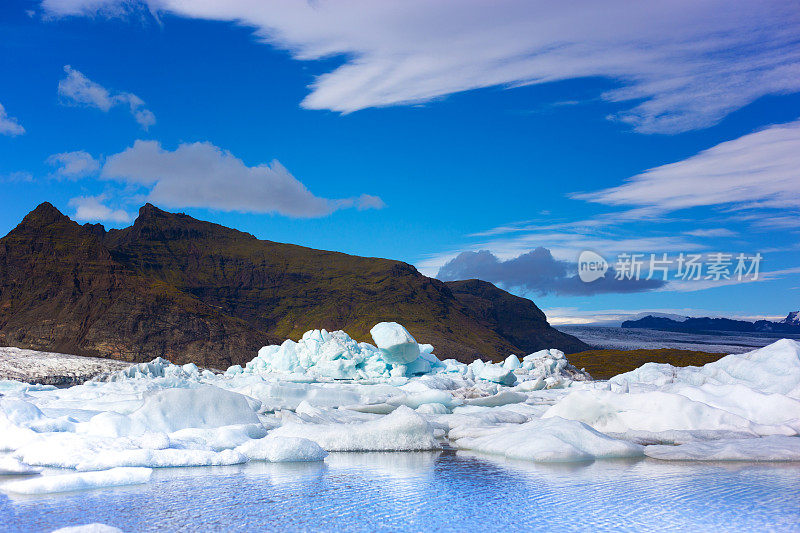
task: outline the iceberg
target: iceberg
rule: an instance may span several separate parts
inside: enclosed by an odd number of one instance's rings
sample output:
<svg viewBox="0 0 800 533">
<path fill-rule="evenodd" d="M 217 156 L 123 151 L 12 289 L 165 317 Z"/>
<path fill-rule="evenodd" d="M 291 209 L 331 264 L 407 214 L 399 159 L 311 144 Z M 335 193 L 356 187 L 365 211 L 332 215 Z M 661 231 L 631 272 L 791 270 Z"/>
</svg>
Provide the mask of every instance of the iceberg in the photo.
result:
<svg viewBox="0 0 800 533">
<path fill-rule="evenodd" d="M 168 467 L 232 465 L 248 462 L 324 461 L 328 452 L 439 450 L 446 443 L 461 449 L 538 462 L 573 461 L 648 455 L 664 459 L 720 460 L 792 458 L 800 435 L 800 344 L 785 340 L 752 352 L 723 358 L 703 367 L 678 368 L 649 364 L 605 382 L 595 382 L 557 350 L 541 350 L 520 358 L 511 354 L 502 362 L 438 360 L 430 344 L 419 344 L 400 324 L 385 322 L 372 329 L 375 345 L 357 342 L 342 331 L 311 330 L 298 341 L 263 347 L 249 363 L 216 373 L 192 365 L 175 365 L 163 359 L 137 364 L 95 380 L 64 389 L 4 385 L 0 403 L 0 453 L 0 475 L 34 474 L 30 481 L 49 478 L 32 490 L 46 490 L 47 483 L 77 486 L 101 483 L 102 472 Z M 54 475 L 39 475 L 41 467 L 68 469 L 77 474 L 98 475 L 53 481 Z"/>
<path fill-rule="evenodd" d="M 236 448 L 237 452 L 245 456 L 250 460 L 256 461 L 279 462 L 291 462 L 322 461 L 329 454 L 315 442 L 304 438 L 292 437 L 269 436 L 264 438 L 250 441 Z"/>
<path fill-rule="evenodd" d="M 0 456 L 0 476 L 7 475 L 27 475 L 38 474 L 42 469 L 25 464 L 10 456 Z"/>
<path fill-rule="evenodd" d="M 583 423 L 559 418 L 550 418 L 531 421 L 517 425 L 506 425 L 488 428 L 476 427 L 453 442 L 457 448 L 504 456 L 505 458 L 544 462 L 584 461 L 605 458 L 638 457 L 643 455 L 643 447 L 633 443 L 612 438 L 597 431 Z"/>
<path fill-rule="evenodd" d="M 148 468 L 114 468 L 109 470 L 92 472 L 64 474 L 39 477 L 17 481 L 13 481 L 0 485 L 0 490 L 11 493 L 31 495 L 73 491 L 146 483 L 150 478 L 152 470 Z"/>
<path fill-rule="evenodd" d="M 574 391 L 544 412 L 543 418 L 559 417 L 583 422 L 604 433 L 623 435 L 631 431 L 642 431 L 654 433 L 669 431 L 719 430 L 740 432 L 752 435 L 793 435 L 797 431 L 786 425 L 769 425 L 759 424 L 740 415 L 699 402 L 679 394 L 657 391 L 637 393 L 620 393 L 598 390 Z"/>
<path fill-rule="evenodd" d="M 800 461 L 800 437 L 792 436 L 767 436 L 769 437 L 742 439 L 723 439 L 703 442 L 701 441 L 684 443 L 676 446 L 662 445 L 656 445 L 646 446 L 644 453 L 649 457 L 665 460 L 700 461 Z"/>
<path fill-rule="evenodd" d="M 648 363 L 630 372 L 613 377 L 609 382 L 612 388 L 618 390 L 650 389 L 666 387 L 675 384 L 698 386 L 706 384 L 719 385 L 741 385 L 765 394 L 780 394 L 800 401 L 800 343 L 789 339 L 783 339 L 765 347 L 742 354 L 732 354 L 700 367 L 676 367 L 666 364 Z"/>
<path fill-rule="evenodd" d="M 51 533 L 123 533 L 122 530 L 115 527 L 100 523 L 93 523 L 76 526 L 69 526 L 55 530 Z"/>
<path fill-rule="evenodd" d="M 377 347 L 381 350 L 383 358 L 387 363 L 394 364 L 405 364 L 410 363 L 415 360 L 420 356 L 420 349 L 418 344 L 408 331 L 401 325 L 395 322 L 380 322 L 369 331 Z"/>
<path fill-rule="evenodd" d="M 425 419 L 408 407 L 400 406 L 389 414 L 379 419 L 358 424 L 308 424 L 292 423 L 284 425 L 272 431 L 271 435 L 285 437 L 300 437 L 314 441 L 327 451 L 405 451 L 432 450 L 441 448 L 434 435 L 433 429 Z"/>
</svg>

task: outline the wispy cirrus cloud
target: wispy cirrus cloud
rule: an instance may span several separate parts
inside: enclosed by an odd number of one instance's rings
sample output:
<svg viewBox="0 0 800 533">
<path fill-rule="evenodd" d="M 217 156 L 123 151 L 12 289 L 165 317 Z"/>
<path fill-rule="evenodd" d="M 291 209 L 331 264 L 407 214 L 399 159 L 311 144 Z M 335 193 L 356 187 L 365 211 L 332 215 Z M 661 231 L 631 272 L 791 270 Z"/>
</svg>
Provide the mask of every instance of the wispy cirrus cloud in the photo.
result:
<svg viewBox="0 0 800 533">
<path fill-rule="evenodd" d="M 713 228 L 709 229 L 697 229 L 684 232 L 687 235 L 697 237 L 707 237 L 711 238 L 724 237 L 734 237 L 738 235 L 738 233 L 729 229 L 725 228 Z"/>
<path fill-rule="evenodd" d="M 17 119 L 8 115 L 3 105 L 0 103 L 0 135 L 15 136 L 24 134 L 25 130 L 24 128 Z"/>
<path fill-rule="evenodd" d="M 622 185 L 593 192 L 572 194 L 573 198 L 610 205 L 647 206 L 666 212 L 701 206 L 732 205 L 742 208 L 800 208 L 800 120 L 791 123 L 775 125 L 714 146 L 686 159 L 647 170 L 628 179 Z"/>
<path fill-rule="evenodd" d="M 597 191 L 570 195 L 575 199 L 606 204 L 627 209 L 597 215 L 592 218 L 562 221 L 542 219 L 504 225 L 469 235 L 482 240 L 471 244 L 464 251 L 490 250 L 496 256 L 506 261 L 522 257 L 535 247 L 546 247 L 561 260 L 574 260 L 581 250 L 593 250 L 609 256 L 625 252 L 634 253 L 692 252 L 709 250 L 711 246 L 720 247 L 720 240 L 741 249 L 731 251 L 754 253 L 755 248 L 766 251 L 762 243 L 750 243 L 737 224 L 746 223 L 751 233 L 800 228 L 800 120 L 786 124 L 774 125 L 706 149 L 686 159 L 647 170 L 626 180 L 622 185 Z M 460 251 L 452 251 L 424 259 L 418 266 L 432 272 L 457 256 Z M 696 291 L 725 284 L 693 282 L 671 282 L 659 290 Z M 701 219 L 694 216 L 682 218 L 677 211 L 691 208 L 714 208 Z M 675 232 L 672 228 L 681 223 L 690 227 Z M 726 227 L 737 223 L 736 230 Z M 765 276 L 764 281 L 778 278 Z M 727 285 L 741 282 L 733 279 Z"/>
<path fill-rule="evenodd" d="M 127 92 L 113 92 L 88 78 L 83 74 L 69 65 L 65 65 L 64 70 L 67 76 L 58 82 L 58 93 L 64 103 L 71 105 L 79 105 L 96 108 L 106 112 L 117 106 L 124 106 L 128 108 L 132 116 L 141 127 L 146 130 L 156 122 L 155 116 L 150 110 L 146 108 L 143 100 L 134 94 Z"/>
<path fill-rule="evenodd" d="M 42 0 L 42 8 L 51 16 L 121 14 L 136 6 L 184 17 L 233 22 L 254 28 L 259 40 L 289 51 L 295 59 L 309 61 L 341 57 L 341 65 L 317 78 L 302 105 L 307 108 L 351 112 L 369 108 L 425 102 L 458 92 L 489 87 L 514 87 L 597 76 L 619 82 L 619 87 L 599 95 L 606 101 L 624 104 L 625 109 L 613 117 L 644 133 L 673 133 L 712 126 L 730 113 L 765 95 L 790 93 L 800 91 L 800 11 L 792 0 L 716 0 L 652 2 L 625 0 L 558 2 L 449 0 L 371 0 L 299 2 L 288 0 L 270 2 L 174 0 Z"/>
</svg>

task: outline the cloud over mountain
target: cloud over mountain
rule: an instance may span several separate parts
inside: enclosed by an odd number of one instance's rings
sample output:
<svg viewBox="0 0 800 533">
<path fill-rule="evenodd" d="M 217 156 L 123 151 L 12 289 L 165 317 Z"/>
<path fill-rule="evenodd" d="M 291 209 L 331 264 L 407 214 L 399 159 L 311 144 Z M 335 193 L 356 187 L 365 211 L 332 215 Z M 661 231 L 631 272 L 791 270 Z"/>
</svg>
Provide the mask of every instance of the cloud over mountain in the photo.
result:
<svg viewBox="0 0 800 533">
<path fill-rule="evenodd" d="M 554 258 L 549 249 L 542 247 L 538 247 L 530 251 L 508 260 L 501 260 L 488 250 L 463 252 L 442 266 L 437 277 L 444 281 L 450 281 L 476 278 L 498 284 L 509 289 L 516 289 L 540 295 L 554 294 L 564 296 L 586 296 L 605 293 L 630 293 L 654 290 L 667 284 L 660 280 L 615 279 L 615 273 L 612 267 L 603 278 L 587 283 L 577 278 L 577 265 Z"/>
</svg>

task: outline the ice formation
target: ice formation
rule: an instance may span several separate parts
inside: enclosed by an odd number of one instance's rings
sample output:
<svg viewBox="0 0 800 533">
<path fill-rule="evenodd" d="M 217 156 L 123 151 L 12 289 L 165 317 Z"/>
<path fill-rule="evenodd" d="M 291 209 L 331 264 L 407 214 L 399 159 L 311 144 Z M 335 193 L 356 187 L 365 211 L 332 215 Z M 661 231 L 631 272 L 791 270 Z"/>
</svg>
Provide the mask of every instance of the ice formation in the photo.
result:
<svg viewBox="0 0 800 533">
<path fill-rule="evenodd" d="M 711 441 L 698 441 L 681 444 L 676 446 L 653 445 L 645 447 L 645 454 L 650 457 L 666 460 L 732 461 L 800 461 L 800 438 L 796 436 L 771 436 L 758 439 L 723 439 Z"/>
<path fill-rule="evenodd" d="M 146 483 L 152 474 L 152 469 L 146 468 L 114 468 L 109 470 L 81 473 L 74 473 L 43 476 L 5 483 L 1 488 L 5 491 L 20 494 L 43 494 L 81 490 L 94 488 L 109 487 Z"/>
<path fill-rule="evenodd" d="M 100 523 L 93 523 L 76 526 L 71 526 L 57 529 L 51 533 L 124 533 L 118 528 Z"/>
<path fill-rule="evenodd" d="M 323 461 L 342 451 L 418 451 L 452 447 L 516 459 L 550 462 L 645 456 L 668 460 L 797 460 L 800 428 L 800 345 L 788 339 L 746 354 L 731 355 L 703 367 L 678 368 L 649 364 L 605 382 L 592 380 L 557 350 L 543 350 L 520 358 L 511 354 L 503 362 L 438 360 L 431 345 L 419 344 L 400 324 L 385 322 L 372 329 L 375 345 L 357 342 L 341 331 L 309 330 L 300 341 L 265 347 L 243 368 L 235 365 L 222 374 L 189 365 L 178 366 L 161 359 L 132 366 L 81 385 L 60 389 L 6 381 L 0 390 L 0 491 L 42 493 L 145 481 L 154 467 L 234 465 L 252 461 Z"/>
<path fill-rule="evenodd" d="M 438 449 L 440 446 L 435 438 L 433 429 L 425 419 L 406 406 L 400 406 L 386 417 L 366 422 L 344 424 L 340 423 L 326 424 L 288 423 L 272 431 L 273 435 L 282 436 L 301 437 L 314 441 L 327 451 L 412 451 Z"/>
<path fill-rule="evenodd" d="M 633 443 L 612 438 L 597 431 L 583 423 L 557 418 L 532 420 L 509 428 L 498 426 L 472 432 L 472 436 L 466 436 L 455 440 L 455 445 L 459 448 L 504 456 L 508 458 L 544 462 L 580 461 L 604 458 L 636 457 L 643 455 L 642 447 Z"/>
</svg>

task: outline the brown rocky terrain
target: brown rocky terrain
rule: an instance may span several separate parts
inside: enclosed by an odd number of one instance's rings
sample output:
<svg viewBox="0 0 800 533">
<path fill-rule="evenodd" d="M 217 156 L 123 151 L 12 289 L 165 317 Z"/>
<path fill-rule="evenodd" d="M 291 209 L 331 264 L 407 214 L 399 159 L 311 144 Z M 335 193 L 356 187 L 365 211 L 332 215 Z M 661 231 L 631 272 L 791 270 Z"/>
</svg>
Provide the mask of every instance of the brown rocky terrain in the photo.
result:
<svg viewBox="0 0 800 533">
<path fill-rule="evenodd" d="M 218 368 L 250 360 L 261 345 L 299 338 L 305 330 L 317 328 L 342 329 L 358 340 L 370 341 L 368 330 L 379 321 L 402 322 L 419 341 L 434 344 L 438 356 L 470 361 L 477 357 L 499 360 L 511 353 L 524 354 L 552 346 L 568 353 L 588 349 L 580 340 L 549 327 L 543 313 L 529 300 L 511 295 L 487 282 L 472 280 L 446 283 L 424 276 L 407 263 L 379 258 L 367 258 L 256 239 L 250 234 L 145 205 L 132 227 L 107 232 L 99 224 L 78 225 L 48 203 L 42 203 L 0 242 L 0 345 L 136 361 L 162 356 L 178 363 L 192 362 Z"/>
</svg>

